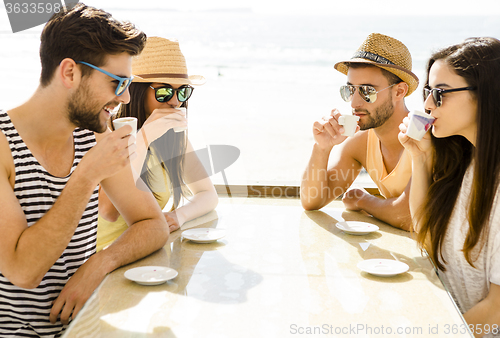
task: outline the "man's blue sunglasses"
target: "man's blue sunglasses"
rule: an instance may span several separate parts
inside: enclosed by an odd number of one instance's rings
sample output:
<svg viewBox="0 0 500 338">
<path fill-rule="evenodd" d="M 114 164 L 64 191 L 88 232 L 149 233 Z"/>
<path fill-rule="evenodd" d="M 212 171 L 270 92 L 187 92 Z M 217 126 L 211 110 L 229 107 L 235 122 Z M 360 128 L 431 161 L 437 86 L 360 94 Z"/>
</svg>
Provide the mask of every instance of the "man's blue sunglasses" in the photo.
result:
<svg viewBox="0 0 500 338">
<path fill-rule="evenodd" d="M 86 62 L 80 61 L 75 62 L 77 63 L 86 65 L 107 75 L 111 77 L 119 82 L 115 91 L 115 95 L 118 96 L 122 95 L 126 90 L 132 82 L 132 81 L 134 77 L 132 75 L 130 78 L 120 77 L 98 67 Z"/>
</svg>

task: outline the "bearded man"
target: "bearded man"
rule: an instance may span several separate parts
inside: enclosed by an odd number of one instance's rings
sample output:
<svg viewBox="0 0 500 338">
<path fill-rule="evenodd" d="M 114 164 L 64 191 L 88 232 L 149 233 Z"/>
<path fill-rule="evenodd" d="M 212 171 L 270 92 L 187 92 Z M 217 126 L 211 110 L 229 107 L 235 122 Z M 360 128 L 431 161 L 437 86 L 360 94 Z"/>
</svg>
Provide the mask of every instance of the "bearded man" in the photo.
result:
<svg viewBox="0 0 500 338">
<path fill-rule="evenodd" d="M 132 57 L 140 54 L 146 42 L 146 35 L 132 24 L 116 20 L 108 13 L 80 3 L 70 10 L 65 9 L 54 15 L 45 26 L 41 36 L 40 54 L 42 67 L 40 84 L 35 93 L 23 104 L 7 111 L 0 109 L 0 214 L 0 337 L 60 337 L 68 325 L 109 272 L 146 256 L 164 246 L 169 236 L 168 224 L 152 194 L 137 188 L 130 161 L 135 155 L 135 145 L 130 125 L 112 132 L 106 127 L 112 110 L 121 103 L 127 104 L 130 99 L 128 87 L 133 78 L 131 73 Z M 126 220 L 130 227 L 106 250 L 96 253 L 98 207 L 97 186 L 103 189 Z"/>
<path fill-rule="evenodd" d="M 301 203 L 306 210 L 318 210 L 343 194 L 343 202 L 348 210 L 363 210 L 371 215 L 396 227 L 408 230 L 411 224 L 408 200 L 411 174 L 411 160 L 408 154 L 398 141 L 399 126 L 408 113 L 404 99 L 418 87 L 418 78 L 412 71 L 412 59 L 409 51 L 403 43 L 391 37 L 375 33 L 371 33 L 350 60 L 336 63 L 334 68 L 347 75 L 347 83 L 340 88 L 341 97 L 347 102 L 351 102 L 352 114 L 359 118 L 354 137 L 343 136 L 344 128 L 339 122 L 340 112 L 334 108 L 330 115 L 315 122 L 313 126 L 314 145 L 311 157 L 303 176 L 301 186 Z M 370 194 L 361 188 L 350 188 L 363 166 L 367 171 L 384 198 L 380 198 Z"/>
</svg>

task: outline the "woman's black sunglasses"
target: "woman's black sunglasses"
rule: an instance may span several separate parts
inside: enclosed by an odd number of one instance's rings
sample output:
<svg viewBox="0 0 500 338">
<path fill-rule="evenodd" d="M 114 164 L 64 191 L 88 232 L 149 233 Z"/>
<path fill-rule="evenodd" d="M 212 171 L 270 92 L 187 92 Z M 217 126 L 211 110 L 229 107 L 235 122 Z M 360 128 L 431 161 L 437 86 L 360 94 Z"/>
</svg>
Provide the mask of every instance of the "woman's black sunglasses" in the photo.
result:
<svg viewBox="0 0 500 338">
<path fill-rule="evenodd" d="M 432 94 L 432 96 L 434 103 L 436 107 L 441 107 L 442 103 L 443 94 L 447 93 L 454 92 L 469 90 L 474 90 L 477 88 L 475 87 L 463 87 L 459 88 L 456 88 L 445 90 L 438 88 L 434 88 L 432 89 L 428 88 L 424 88 L 424 102 L 428 97 L 428 96 Z"/>
<path fill-rule="evenodd" d="M 168 85 L 163 86 L 155 88 L 151 86 L 149 87 L 155 90 L 155 97 L 158 102 L 162 103 L 167 102 L 171 100 L 175 93 L 177 93 L 177 98 L 179 102 L 184 102 L 188 100 L 192 94 L 194 88 L 188 85 L 184 85 L 176 89 L 175 89 Z"/>
</svg>

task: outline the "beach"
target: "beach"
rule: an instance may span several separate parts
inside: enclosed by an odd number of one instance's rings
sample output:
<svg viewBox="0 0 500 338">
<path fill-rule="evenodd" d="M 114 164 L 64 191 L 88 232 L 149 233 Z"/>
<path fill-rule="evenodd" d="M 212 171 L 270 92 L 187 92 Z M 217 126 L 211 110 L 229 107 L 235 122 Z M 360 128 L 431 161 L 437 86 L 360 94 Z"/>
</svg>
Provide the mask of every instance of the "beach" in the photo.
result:
<svg viewBox="0 0 500 338">
<path fill-rule="evenodd" d="M 332 16 L 268 15 L 245 10 L 194 12 L 158 11 L 154 9 L 133 9 L 105 8 L 119 19 L 132 21 L 150 36 L 154 35 L 178 39 L 187 61 L 189 73 L 204 75 L 207 80 L 206 84 L 196 88 L 189 102 L 189 138 L 195 149 L 202 149 L 210 145 L 231 145 L 240 149 L 240 158 L 224 172 L 230 184 L 298 184 L 313 147 L 312 128 L 313 122 L 330 113 L 333 108 L 338 108 L 344 113 L 348 113 L 351 107 L 340 98 L 339 88 L 345 81 L 345 76 L 332 68 L 335 63 L 349 58 L 371 31 L 393 36 L 406 44 L 413 56 L 413 72 L 424 82 L 425 64 L 432 51 L 472 36 L 500 36 L 499 16 L 468 17 L 424 16 L 364 17 L 361 24 L 351 16 Z M 31 95 L 37 87 L 40 70 L 38 51 L 41 26 L 13 35 L 6 20 L 0 20 L 0 109 L 7 109 L 21 103 Z M 422 86 L 406 99 L 407 109 L 422 109 Z M 223 183 L 222 175 L 218 173 L 212 176 L 213 183 Z"/>
</svg>

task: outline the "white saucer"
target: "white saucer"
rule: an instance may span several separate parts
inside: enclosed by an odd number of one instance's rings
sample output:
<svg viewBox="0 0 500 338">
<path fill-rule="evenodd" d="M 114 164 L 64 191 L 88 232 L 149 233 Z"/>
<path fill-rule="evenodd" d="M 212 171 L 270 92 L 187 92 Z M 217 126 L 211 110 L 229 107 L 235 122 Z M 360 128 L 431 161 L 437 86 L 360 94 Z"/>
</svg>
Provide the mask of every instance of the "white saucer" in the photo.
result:
<svg viewBox="0 0 500 338">
<path fill-rule="evenodd" d="M 387 277 L 396 275 L 404 273 L 409 270 L 409 266 L 405 263 L 394 260 L 386 259 L 369 259 L 358 263 L 357 267 L 363 271 L 377 276 L 383 277 Z"/>
<path fill-rule="evenodd" d="M 175 278 L 179 273 L 175 270 L 167 267 L 155 266 L 144 266 L 130 269 L 125 272 L 124 276 L 128 279 L 142 285 L 157 285 L 162 284 L 171 279 Z"/>
<path fill-rule="evenodd" d="M 206 228 L 197 228 L 195 229 L 190 229 L 182 232 L 182 237 L 191 241 L 199 243 L 209 243 L 214 242 L 222 238 L 226 235 L 226 231 L 222 229 Z"/>
<path fill-rule="evenodd" d="M 373 224 L 364 222 L 354 221 L 349 221 L 345 222 L 340 222 L 336 223 L 336 227 L 341 230 L 348 234 L 355 235 L 365 235 L 375 231 L 379 230 L 379 227 Z"/>
</svg>

